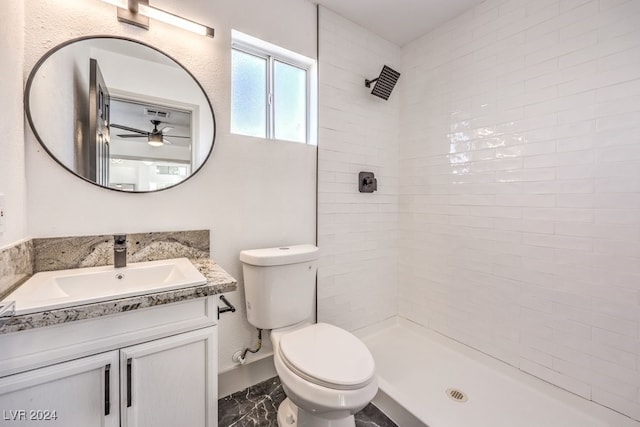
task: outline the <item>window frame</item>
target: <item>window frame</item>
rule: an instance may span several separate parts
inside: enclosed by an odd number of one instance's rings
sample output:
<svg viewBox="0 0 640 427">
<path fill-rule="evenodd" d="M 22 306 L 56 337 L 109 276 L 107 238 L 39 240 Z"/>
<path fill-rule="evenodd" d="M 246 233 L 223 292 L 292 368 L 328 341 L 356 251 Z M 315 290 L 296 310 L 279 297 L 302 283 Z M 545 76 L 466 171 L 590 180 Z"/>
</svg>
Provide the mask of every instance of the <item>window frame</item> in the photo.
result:
<svg viewBox="0 0 640 427">
<path fill-rule="evenodd" d="M 304 56 L 232 29 L 232 42 L 231 49 L 250 55 L 265 59 L 267 64 L 265 76 L 266 82 L 266 134 L 265 139 L 286 141 L 313 145 L 317 145 L 317 64 L 316 60 Z M 276 61 L 305 71 L 306 76 L 305 83 L 306 112 L 305 116 L 306 124 L 305 141 L 275 139 L 275 95 L 274 78 Z"/>
</svg>

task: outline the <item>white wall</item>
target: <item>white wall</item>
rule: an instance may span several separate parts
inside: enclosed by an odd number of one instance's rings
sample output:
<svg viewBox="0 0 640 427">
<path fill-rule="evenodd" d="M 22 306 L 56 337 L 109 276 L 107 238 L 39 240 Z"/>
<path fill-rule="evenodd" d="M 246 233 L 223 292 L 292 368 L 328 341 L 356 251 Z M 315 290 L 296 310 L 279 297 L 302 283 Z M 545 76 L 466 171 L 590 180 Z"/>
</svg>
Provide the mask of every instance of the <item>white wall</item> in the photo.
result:
<svg viewBox="0 0 640 427">
<path fill-rule="evenodd" d="M 63 49 L 47 59 L 40 67 L 38 71 L 39 78 L 32 80 L 29 90 L 29 112 L 32 120 L 38 130 L 38 134 L 46 138 L 46 141 L 52 143 L 49 148 L 61 162 L 71 168 L 77 167 L 79 171 L 85 170 L 78 152 L 82 142 L 83 129 L 81 129 L 83 120 L 76 116 L 78 112 L 84 110 L 84 116 L 89 117 L 89 91 L 90 77 L 89 60 L 89 46 L 76 44 L 73 49 Z M 71 144 L 67 141 L 77 141 Z M 87 124 L 86 130 L 90 129 Z"/>
<path fill-rule="evenodd" d="M 23 25 L 24 13 L 24 3 L 17 1 L 2 5 L 2 13 L 0 13 L 0 68 L 0 115 L 0 165 L 0 193 L 5 195 L 5 232 L 0 234 L 0 247 L 10 245 L 26 237 L 26 183 L 24 157 L 23 103 L 22 96 L 23 80 L 22 76 L 24 57 L 23 51 L 24 47 Z"/>
<path fill-rule="evenodd" d="M 373 96 L 364 85 L 364 80 L 376 78 L 385 64 L 399 70 L 400 48 L 345 19 L 328 9 L 320 8 L 319 144 L 318 235 L 321 258 L 318 275 L 318 320 L 327 322 L 352 330 L 377 322 L 396 314 L 397 252 L 397 196 L 398 174 L 397 163 L 400 85 L 396 86 L 388 102 Z M 374 193 L 358 193 L 358 174 L 361 170 L 375 172 L 378 182 L 378 191 Z"/>
<path fill-rule="evenodd" d="M 166 2 L 156 1 L 154 5 L 215 27 L 215 39 L 198 36 L 152 20 L 149 32 L 116 22 L 114 7 L 99 1 L 69 0 L 62 2 L 46 0 L 30 0 L 25 7 L 26 24 L 25 75 L 29 72 L 39 57 L 49 49 L 70 38 L 93 34 L 112 34 L 130 37 L 155 46 L 181 62 L 202 84 L 211 100 L 216 117 L 217 135 L 212 157 L 195 177 L 173 189 L 152 194 L 122 194 L 87 184 L 59 167 L 36 142 L 31 131 L 26 131 L 28 195 L 28 232 L 31 237 L 196 229 L 211 229 L 211 257 L 242 283 L 242 277 L 238 254 L 243 249 L 315 241 L 315 180 L 316 146 L 270 141 L 229 135 L 230 97 L 230 31 L 234 28 L 310 57 L 316 58 L 316 9 L 310 2 L 295 0 L 276 0 L 268 2 L 245 0 L 235 2 L 200 0 Z M 241 289 L 228 297 L 240 310 L 224 315 L 220 321 L 220 370 L 230 369 L 232 351 L 254 344 L 256 331 L 246 322 Z M 3 155 L 1 171 L 10 162 Z"/>
<path fill-rule="evenodd" d="M 640 2 L 636 0 L 489 0 L 403 48 L 400 155 L 400 237 L 399 314 L 496 357 L 545 380 L 640 420 L 640 26 Z"/>
</svg>

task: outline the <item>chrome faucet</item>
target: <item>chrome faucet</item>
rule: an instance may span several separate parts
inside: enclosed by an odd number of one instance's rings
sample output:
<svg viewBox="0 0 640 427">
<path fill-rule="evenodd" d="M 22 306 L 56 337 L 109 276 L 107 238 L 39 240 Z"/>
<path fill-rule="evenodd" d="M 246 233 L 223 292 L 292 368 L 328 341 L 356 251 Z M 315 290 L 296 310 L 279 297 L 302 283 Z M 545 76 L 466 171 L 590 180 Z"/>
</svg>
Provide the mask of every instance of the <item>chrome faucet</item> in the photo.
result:
<svg viewBox="0 0 640 427">
<path fill-rule="evenodd" d="M 127 260 L 127 256 L 126 235 L 122 234 L 114 235 L 114 267 L 119 268 L 126 267 Z"/>
</svg>

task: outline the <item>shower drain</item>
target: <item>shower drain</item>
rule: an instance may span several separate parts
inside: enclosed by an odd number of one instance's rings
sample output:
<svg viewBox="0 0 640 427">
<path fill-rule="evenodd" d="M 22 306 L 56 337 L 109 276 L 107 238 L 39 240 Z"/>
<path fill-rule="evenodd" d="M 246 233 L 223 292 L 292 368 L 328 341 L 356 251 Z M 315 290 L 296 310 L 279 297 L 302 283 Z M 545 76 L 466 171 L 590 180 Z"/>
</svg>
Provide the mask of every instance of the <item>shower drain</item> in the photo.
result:
<svg viewBox="0 0 640 427">
<path fill-rule="evenodd" d="M 453 400 L 457 402 L 466 402 L 468 399 L 467 395 L 463 392 L 457 389 L 453 388 L 450 388 L 446 390 L 446 392 L 447 396 L 451 398 Z"/>
</svg>

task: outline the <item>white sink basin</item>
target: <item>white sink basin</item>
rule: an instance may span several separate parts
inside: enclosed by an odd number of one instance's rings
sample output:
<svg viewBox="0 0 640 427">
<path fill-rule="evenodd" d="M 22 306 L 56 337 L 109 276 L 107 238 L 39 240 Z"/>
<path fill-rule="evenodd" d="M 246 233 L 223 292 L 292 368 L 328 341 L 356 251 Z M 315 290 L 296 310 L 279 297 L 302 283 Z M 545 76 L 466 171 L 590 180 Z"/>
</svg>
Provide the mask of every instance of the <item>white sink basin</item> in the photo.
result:
<svg viewBox="0 0 640 427">
<path fill-rule="evenodd" d="M 207 280 L 188 259 L 184 258 L 135 263 L 131 263 L 126 267 L 117 269 L 112 266 L 106 266 L 53 271 L 37 273 L 12 293 L 6 297 L 4 301 L 16 301 L 16 315 L 26 314 L 60 308 L 164 291 L 205 284 Z"/>
</svg>

